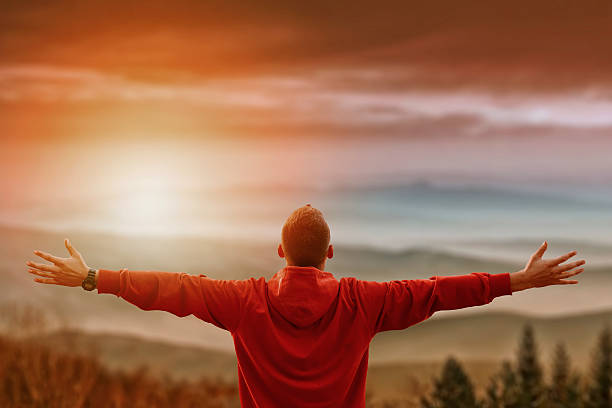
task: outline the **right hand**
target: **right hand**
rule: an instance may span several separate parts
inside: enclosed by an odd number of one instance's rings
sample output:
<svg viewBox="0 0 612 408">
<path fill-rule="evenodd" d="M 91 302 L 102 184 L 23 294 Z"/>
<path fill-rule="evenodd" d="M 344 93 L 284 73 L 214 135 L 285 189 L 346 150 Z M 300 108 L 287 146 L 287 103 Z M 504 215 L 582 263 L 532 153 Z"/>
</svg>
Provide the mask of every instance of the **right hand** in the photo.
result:
<svg viewBox="0 0 612 408">
<path fill-rule="evenodd" d="M 75 287 L 76 286 L 81 286 L 83 280 L 87 277 L 89 269 L 82 256 L 77 250 L 73 248 L 69 240 L 65 238 L 65 246 L 71 256 L 68 258 L 61 258 L 35 249 L 34 254 L 52 263 L 53 265 L 38 263 L 27 261 L 26 264 L 30 267 L 29 272 L 42 278 L 35 278 L 34 280 L 39 283 L 52 284 Z"/>
<path fill-rule="evenodd" d="M 585 260 L 581 260 L 569 263 L 564 263 L 572 257 L 576 255 L 578 251 L 572 251 L 564 255 L 551 259 L 543 259 L 542 257 L 547 248 L 546 240 L 541 246 L 530 258 L 524 269 L 514 273 L 511 282 L 514 291 L 537 287 L 543 287 L 553 285 L 578 284 L 578 280 L 565 280 L 584 271 L 584 268 L 578 267 L 585 264 Z"/>
</svg>

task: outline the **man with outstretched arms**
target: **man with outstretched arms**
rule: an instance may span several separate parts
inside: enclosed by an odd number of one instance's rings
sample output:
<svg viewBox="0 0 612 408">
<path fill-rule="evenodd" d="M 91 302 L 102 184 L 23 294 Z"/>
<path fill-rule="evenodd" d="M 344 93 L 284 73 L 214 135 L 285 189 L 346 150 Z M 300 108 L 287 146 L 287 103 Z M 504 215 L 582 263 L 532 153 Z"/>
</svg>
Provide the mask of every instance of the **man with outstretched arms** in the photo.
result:
<svg viewBox="0 0 612 408">
<path fill-rule="evenodd" d="M 497 274 L 478 272 L 456 276 L 434 276 L 428 279 L 399 280 L 379 282 L 347 278 L 337 279 L 325 269 L 326 260 L 333 257 L 333 247 L 330 243 L 330 230 L 321 212 L 308 204 L 293 212 L 284 224 L 277 254 L 286 260 L 286 266 L 269 279 L 222 280 L 200 275 L 147 270 L 114 270 L 90 268 L 80 253 L 65 239 L 65 244 L 70 256 L 64 259 L 38 250 L 33 252 L 51 264 L 26 262 L 38 283 L 77 287 L 118 296 L 144 310 L 163 310 L 181 317 L 191 314 L 231 333 L 237 356 L 240 399 L 243 407 L 285 408 L 290 407 L 340 407 L 363 408 L 365 404 L 365 387 L 370 341 L 381 331 L 405 329 L 432 316 L 436 311 L 458 309 L 490 303 L 494 298 L 533 288 L 579 283 L 568 279 L 582 272 L 584 261 L 567 262 L 577 251 L 552 259 L 543 259 L 548 243 L 543 243 L 520 271 Z"/>
</svg>

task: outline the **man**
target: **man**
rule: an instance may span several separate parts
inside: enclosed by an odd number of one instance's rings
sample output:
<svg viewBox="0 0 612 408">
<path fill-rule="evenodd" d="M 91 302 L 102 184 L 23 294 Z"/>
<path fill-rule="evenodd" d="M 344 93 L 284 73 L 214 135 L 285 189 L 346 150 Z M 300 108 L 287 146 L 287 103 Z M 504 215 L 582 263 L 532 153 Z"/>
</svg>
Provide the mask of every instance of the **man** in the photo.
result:
<svg viewBox="0 0 612 408">
<path fill-rule="evenodd" d="M 546 242 L 533 254 L 524 268 L 516 272 L 499 274 L 475 273 L 466 275 L 383 282 L 365 281 L 352 278 L 335 279 L 331 273 L 324 271 L 327 258 L 333 257 L 329 228 L 321 212 L 307 204 L 293 212 L 284 224 L 278 254 L 286 260 L 286 266 L 267 281 L 263 278 L 243 280 L 216 280 L 203 275 L 150 271 L 90 269 L 79 252 L 65 239 L 70 258 L 61 258 L 39 251 L 33 252 L 54 265 L 27 262 L 36 282 L 69 286 L 81 286 L 90 290 L 97 287 L 99 293 L 114 294 L 145 310 L 164 310 L 181 317 L 192 314 L 205 321 L 231 332 L 237 354 L 240 398 L 243 407 L 364 407 L 369 344 L 377 333 L 388 330 L 401 330 L 429 318 L 434 312 L 487 304 L 497 297 L 525 289 L 578 282 L 566 279 L 583 271 L 584 260 L 566 263 L 576 252 L 572 252 L 554 259 L 542 259 L 547 246 Z"/>
</svg>

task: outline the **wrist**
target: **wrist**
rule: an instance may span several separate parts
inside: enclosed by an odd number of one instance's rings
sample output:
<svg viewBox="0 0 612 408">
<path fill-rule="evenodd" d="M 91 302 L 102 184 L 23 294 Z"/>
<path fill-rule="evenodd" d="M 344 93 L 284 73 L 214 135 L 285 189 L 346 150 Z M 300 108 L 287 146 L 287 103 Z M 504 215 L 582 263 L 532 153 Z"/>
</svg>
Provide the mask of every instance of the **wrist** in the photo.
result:
<svg viewBox="0 0 612 408">
<path fill-rule="evenodd" d="M 95 271 L 95 275 L 94 278 L 96 283 L 97 283 L 99 271 L 99 269 L 90 267 L 87 267 L 83 273 L 82 274 L 82 280 L 85 280 L 88 276 L 90 270 L 91 270 Z"/>
<path fill-rule="evenodd" d="M 514 292 L 523 290 L 528 289 L 532 287 L 529 282 L 528 278 L 524 269 L 523 269 L 510 274 L 511 291 Z"/>
<path fill-rule="evenodd" d="M 85 290 L 90 291 L 94 290 L 97 286 L 97 280 L 98 270 L 93 268 L 88 268 L 88 273 L 86 277 L 82 282 L 81 285 Z"/>
</svg>

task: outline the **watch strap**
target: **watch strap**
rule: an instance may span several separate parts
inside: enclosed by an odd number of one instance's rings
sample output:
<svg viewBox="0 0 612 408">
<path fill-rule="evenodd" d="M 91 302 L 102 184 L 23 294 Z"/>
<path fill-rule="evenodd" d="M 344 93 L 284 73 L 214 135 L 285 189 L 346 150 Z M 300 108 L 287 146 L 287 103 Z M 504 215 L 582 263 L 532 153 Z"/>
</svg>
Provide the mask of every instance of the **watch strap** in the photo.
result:
<svg viewBox="0 0 612 408">
<path fill-rule="evenodd" d="M 86 277 L 83 281 L 81 286 L 86 290 L 92 290 L 96 288 L 96 280 L 95 278 L 97 270 L 92 268 L 90 268 Z"/>
</svg>

